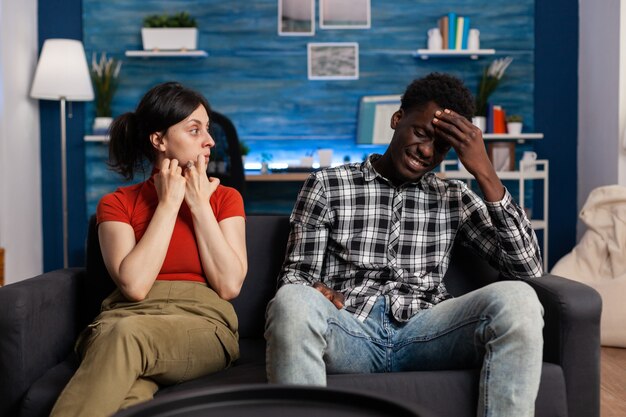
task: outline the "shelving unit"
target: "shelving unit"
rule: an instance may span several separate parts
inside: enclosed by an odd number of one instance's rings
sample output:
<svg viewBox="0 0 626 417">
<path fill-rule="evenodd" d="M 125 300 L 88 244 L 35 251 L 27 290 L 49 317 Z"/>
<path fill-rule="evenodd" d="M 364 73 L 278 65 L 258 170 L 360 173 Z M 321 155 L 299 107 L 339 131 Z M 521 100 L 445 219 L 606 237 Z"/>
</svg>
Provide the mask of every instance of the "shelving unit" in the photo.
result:
<svg viewBox="0 0 626 417">
<path fill-rule="evenodd" d="M 209 55 L 206 51 L 202 50 L 176 51 L 161 51 L 139 50 L 129 50 L 125 52 L 125 56 L 133 58 L 205 58 Z"/>
<path fill-rule="evenodd" d="M 413 55 L 414 57 L 423 59 L 424 60 L 431 58 L 469 58 L 475 60 L 481 56 L 494 55 L 496 51 L 492 49 L 464 50 L 454 50 L 452 49 L 440 50 L 418 49 Z"/>
<path fill-rule="evenodd" d="M 544 270 L 547 270 L 548 260 L 548 218 L 549 164 L 549 160 L 536 160 L 532 164 L 526 163 L 520 167 L 520 170 L 514 171 L 501 171 L 497 172 L 499 178 L 504 181 L 518 181 L 519 189 L 518 203 L 523 210 L 525 206 L 525 184 L 527 180 L 539 180 L 543 181 L 543 209 L 542 218 L 531 218 L 531 224 L 534 229 L 543 231 L 543 246 L 542 250 L 544 266 Z M 458 161 L 452 160 L 444 160 L 440 166 L 441 170 L 438 174 L 441 178 L 458 179 L 464 180 L 469 184 L 474 178 L 467 170 L 458 170 Z"/>
</svg>

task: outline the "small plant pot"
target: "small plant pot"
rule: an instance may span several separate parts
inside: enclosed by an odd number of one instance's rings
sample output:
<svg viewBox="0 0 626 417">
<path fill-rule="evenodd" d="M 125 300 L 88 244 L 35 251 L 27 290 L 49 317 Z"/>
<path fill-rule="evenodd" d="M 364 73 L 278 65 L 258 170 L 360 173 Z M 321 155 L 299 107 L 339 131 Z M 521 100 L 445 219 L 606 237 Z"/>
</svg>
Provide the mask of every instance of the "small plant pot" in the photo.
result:
<svg viewBox="0 0 626 417">
<path fill-rule="evenodd" d="M 142 42 L 144 50 L 197 50 L 197 42 L 198 32 L 197 28 L 142 28 Z"/>
<path fill-rule="evenodd" d="M 510 134 L 521 134 L 522 132 L 523 123 L 521 122 L 507 122 L 507 132 Z"/>
<path fill-rule="evenodd" d="M 113 119 L 112 117 L 95 117 L 93 124 L 93 134 L 96 135 L 103 135 L 108 134 L 108 131 Z"/>
<path fill-rule="evenodd" d="M 303 167 L 312 167 L 313 163 L 314 160 L 312 156 L 306 156 L 300 158 L 300 166 Z"/>
<path fill-rule="evenodd" d="M 483 132 L 485 132 L 486 128 L 486 117 L 484 116 L 474 116 L 472 119 L 472 123 L 477 127 Z"/>
</svg>

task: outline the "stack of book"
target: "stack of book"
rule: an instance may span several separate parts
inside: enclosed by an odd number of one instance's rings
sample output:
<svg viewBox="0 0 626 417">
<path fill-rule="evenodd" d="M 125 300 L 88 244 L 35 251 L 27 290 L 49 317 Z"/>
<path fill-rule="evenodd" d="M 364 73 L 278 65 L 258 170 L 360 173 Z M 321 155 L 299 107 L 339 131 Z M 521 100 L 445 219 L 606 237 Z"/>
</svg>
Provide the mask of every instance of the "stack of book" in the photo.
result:
<svg viewBox="0 0 626 417">
<path fill-rule="evenodd" d="M 468 49 L 468 38 L 470 26 L 470 17 L 459 16 L 455 13 L 451 12 L 439 19 L 438 24 L 442 37 L 442 49 L 460 50 L 464 49 Z"/>
<path fill-rule="evenodd" d="M 483 133 L 492 133 L 496 134 L 507 133 L 506 120 L 506 113 L 502 106 L 489 103 L 487 107 L 486 124 L 486 131 Z"/>
</svg>

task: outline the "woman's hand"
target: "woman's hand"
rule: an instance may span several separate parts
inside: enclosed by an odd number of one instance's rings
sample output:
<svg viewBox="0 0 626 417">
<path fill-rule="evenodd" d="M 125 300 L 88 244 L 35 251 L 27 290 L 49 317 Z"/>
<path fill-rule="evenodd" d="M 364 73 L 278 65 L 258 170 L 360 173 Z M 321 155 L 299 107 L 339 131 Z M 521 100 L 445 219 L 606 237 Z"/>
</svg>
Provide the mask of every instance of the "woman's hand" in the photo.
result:
<svg viewBox="0 0 626 417">
<path fill-rule="evenodd" d="M 218 178 L 211 177 L 209 178 L 206 174 L 206 170 L 205 157 L 202 155 L 198 155 L 195 165 L 193 161 L 188 161 L 184 173 L 184 178 L 186 182 L 184 197 L 186 202 L 190 208 L 199 205 L 208 205 L 211 196 L 218 186 L 220 182 Z"/>
<path fill-rule="evenodd" d="M 160 170 L 154 177 L 155 186 L 159 202 L 164 204 L 169 207 L 178 211 L 185 196 L 185 185 L 186 181 L 182 174 L 182 169 L 176 159 L 167 159 L 167 158 L 162 161 Z"/>
</svg>

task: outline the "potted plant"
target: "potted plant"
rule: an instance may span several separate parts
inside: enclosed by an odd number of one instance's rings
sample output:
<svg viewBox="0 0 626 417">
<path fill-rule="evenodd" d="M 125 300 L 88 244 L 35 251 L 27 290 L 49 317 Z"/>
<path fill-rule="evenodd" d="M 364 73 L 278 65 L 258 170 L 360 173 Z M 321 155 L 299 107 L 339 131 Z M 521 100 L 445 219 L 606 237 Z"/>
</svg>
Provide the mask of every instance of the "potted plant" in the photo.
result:
<svg viewBox="0 0 626 417">
<path fill-rule="evenodd" d="M 122 62 L 113 58 L 107 58 L 106 54 L 104 51 L 98 60 L 96 52 L 92 54 L 91 68 L 90 72 L 95 94 L 95 110 L 96 112 L 93 127 L 93 134 L 106 134 L 112 121 L 112 115 L 111 104 L 118 85 L 118 80 Z"/>
<path fill-rule="evenodd" d="M 506 117 L 507 127 L 507 132 L 510 134 L 519 134 L 522 132 L 523 122 L 523 117 L 520 115 L 514 114 Z"/>
<path fill-rule="evenodd" d="M 505 57 L 493 61 L 488 67 L 484 68 L 479 84 L 478 91 L 475 98 L 476 110 L 475 116 L 472 121 L 477 126 L 483 131 L 485 131 L 486 125 L 486 118 L 488 102 L 489 97 L 495 90 L 499 84 L 506 70 L 513 60 L 511 57 Z"/>
<path fill-rule="evenodd" d="M 195 19 L 190 16 L 186 11 L 174 14 L 149 15 L 143 20 L 142 35 L 142 41 L 144 50 L 196 50 L 198 33 Z"/>
<path fill-rule="evenodd" d="M 239 146 L 240 154 L 242 159 L 242 163 L 245 167 L 245 164 L 246 156 L 249 154 L 250 150 L 249 146 L 244 142 L 242 141 L 239 142 Z"/>
</svg>

